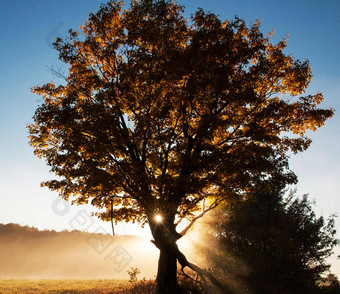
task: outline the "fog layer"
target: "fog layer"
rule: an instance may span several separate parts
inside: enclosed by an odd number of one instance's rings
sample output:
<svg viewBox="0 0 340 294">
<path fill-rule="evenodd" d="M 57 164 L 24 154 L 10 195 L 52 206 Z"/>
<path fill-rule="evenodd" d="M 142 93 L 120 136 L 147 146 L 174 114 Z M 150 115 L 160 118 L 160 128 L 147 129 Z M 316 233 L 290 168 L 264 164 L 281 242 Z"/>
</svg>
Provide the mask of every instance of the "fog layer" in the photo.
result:
<svg viewBox="0 0 340 294">
<path fill-rule="evenodd" d="M 158 257 L 159 252 L 149 240 L 134 236 L 112 236 L 100 234 L 93 234 L 76 231 L 69 232 L 69 231 L 58 232 L 52 231 L 40 231 L 34 228 L 20 226 L 16 224 L 0 224 L 0 278 L 21 278 L 33 279 L 31 278 L 48 279 L 128 279 L 127 270 L 133 267 L 138 267 L 141 271 L 141 277 L 153 278 L 155 276 Z"/>
</svg>

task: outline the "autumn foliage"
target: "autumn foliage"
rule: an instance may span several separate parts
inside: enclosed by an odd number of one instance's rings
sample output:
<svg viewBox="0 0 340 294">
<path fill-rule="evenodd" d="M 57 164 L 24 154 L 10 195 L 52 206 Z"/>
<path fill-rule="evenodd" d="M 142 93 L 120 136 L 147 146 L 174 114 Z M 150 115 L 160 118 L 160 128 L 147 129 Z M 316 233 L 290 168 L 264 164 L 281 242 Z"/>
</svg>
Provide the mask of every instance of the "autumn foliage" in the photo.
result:
<svg viewBox="0 0 340 294">
<path fill-rule="evenodd" d="M 177 221 L 185 218 L 192 219 L 197 211 L 205 212 L 225 200 L 246 195 L 255 187 L 271 185 L 283 186 L 296 181 L 296 176 L 289 170 L 287 153 L 303 151 L 310 145 L 310 139 L 304 135 L 307 130 L 317 130 L 333 113 L 332 109 L 321 109 L 322 94 L 302 96 L 312 77 L 308 61 L 299 61 L 284 53 L 287 40 L 274 44 L 260 32 L 260 21 L 248 28 L 241 18 L 222 22 L 216 15 L 199 10 L 188 20 L 183 17 L 183 8 L 172 1 L 132 0 L 130 6 L 124 9 L 122 2 L 110 1 L 94 14 L 90 14 L 88 21 L 78 31 L 70 30 L 68 39 L 56 39 L 55 46 L 62 61 L 70 67 L 62 85 L 50 83 L 32 88 L 33 92 L 43 96 L 45 101 L 37 108 L 30 130 L 30 142 L 37 156 L 44 158 L 57 178 L 43 183 L 51 189 L 58 191 L 64 199 L 72 199 L 75 204 L 90 203 L 104 211 L 98 217 L 109 220 L 111 201 L 114 208 L 113 217 L 115 221 L 134 221 L 150 225 L 156 246 L 162 251 L 172 248 L 175 257 L 183 267 L 191 265 L 180 258 L 175 242 L 183 235 L 176 232 Z M 156 212 L 165 216 L 162 226 L 156 224 L 153 219 Z"/>
</svg>

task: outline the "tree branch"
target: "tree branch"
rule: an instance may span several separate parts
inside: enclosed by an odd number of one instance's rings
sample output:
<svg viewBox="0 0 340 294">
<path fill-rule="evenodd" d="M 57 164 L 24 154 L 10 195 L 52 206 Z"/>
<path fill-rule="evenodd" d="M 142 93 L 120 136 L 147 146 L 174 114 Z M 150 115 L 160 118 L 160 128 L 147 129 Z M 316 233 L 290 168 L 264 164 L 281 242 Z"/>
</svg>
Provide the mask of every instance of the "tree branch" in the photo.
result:
<svg viewBox="0 0 340 294">
<path fill-rule="evenodd" d="M 216 278 L 209 272 L 188 261 L 187 259 L 182 252 L 181 253 L 176 245 L 175 250 L 176 257 L 182 268 L 181 269 L 182 273 L 183 273 L 187 276 L 184 271 L 185 267 L 188 267 L 197 273 L 201 278 L 204 283 L 207 284 L 207 281 L 206 276 L 208 279 L 212 284 L 214 288 L 212 293 L 221 294 L 231 293 L 231 291 L 222 286 Z"/>
<path fill-rule="evenodd" d="M 216 208 L 219 203 L 217 199 L 216 199 L 208 208 L 204 210 L 199 214 L 193 218 L 189 224 L 179 233 L 182 236 L 184 236 L 187 232 L 199 218 L 203 217 L 207 212 L 215 208 Z M 181 218 L 179 222 L 182 220 Z"/>
<path fill-rule="evenodd" d="M 184 215 L 178 219 L 175 223 L 175 226 L 178 226 L 185 217 Z"/>
</svg>

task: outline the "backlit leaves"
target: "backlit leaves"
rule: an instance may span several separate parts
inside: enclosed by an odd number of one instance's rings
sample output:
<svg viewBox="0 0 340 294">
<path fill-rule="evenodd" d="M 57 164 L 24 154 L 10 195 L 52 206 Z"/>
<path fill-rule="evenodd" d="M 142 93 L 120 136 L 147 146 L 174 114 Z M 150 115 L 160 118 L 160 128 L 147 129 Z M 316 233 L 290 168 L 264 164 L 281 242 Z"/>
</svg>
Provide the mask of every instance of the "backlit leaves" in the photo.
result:
<svg viewBox="0 0 340 294">
<path fill-rule="evenodd" d="M 259 20 L 249 29 L 241 19 L 221 22 L 216 15 L 198 10 L 189 21 L 182 17 L 183 9 L 172 1 L 145 1 L 133 1 L 125 11 L 122 2 L 111 1 L 90 17 L 78 32 L 71 30 L 68 39 L 57 39 L 54 46 L 60 52 L 60 59 L 70 66 L 65 85 L 57 86 L 51 83 L 33 88 L 33 92 L 44 96 L 44 103 L 37 108 L 30 130 L 30 142 L 38 156 L 45 158 L 58 180 L 48 181 L 45 185 L 58 192 L 66 199 L 73 195 L 79 204 L 91 201 L 93 205 L 104 209 L 103 218 L 108 218 L 108 202 L 112 196 L 135 200 L 128 203 L 116 201 L 115 220 L 145 221 L 146 215 L 159 208 L 170 210 L 172 214 L 189 215 L 203 198 L 215 198 L 222 194 L 239 195 L 260 185 L 293 183 L 296 179 L 288 166 L 287 151 L 299 152 L 307 148 L 311 141 L 304 135 L 307 130 L 317 130 L 333 113 L 332 109 L 326 110 L 318 108 L 323 99 L 322 94 L 293 98 L 302 94 L 310 82 L 311 74 L 308 62 L 302 62 L 284 54 L 287 39 L 272 45 L 269 36 L 262 36 Z"/>
</svg>

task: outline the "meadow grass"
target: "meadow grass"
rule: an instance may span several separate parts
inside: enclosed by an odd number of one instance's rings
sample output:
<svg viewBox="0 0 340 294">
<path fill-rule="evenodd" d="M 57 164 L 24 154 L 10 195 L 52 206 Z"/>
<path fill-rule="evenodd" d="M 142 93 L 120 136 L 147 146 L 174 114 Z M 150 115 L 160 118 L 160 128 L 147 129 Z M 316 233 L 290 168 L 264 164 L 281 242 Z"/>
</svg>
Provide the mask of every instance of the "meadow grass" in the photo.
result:
<svg viewBox="0 0 340 294">
<path fill-rule="evenodd" d="M 144 279 L 133 282 L 126 280 L 115 280 L 105 279 L 101 280 L 97 279 L 80 280 L 73 279 L 57 280 L 41 279 L 43 280 L 15 279 L 0 279 L 0 294 L 45 294 L 49 293 L 62 294 L 151 294 L 155 293 L 156 286 L 154 281 Z M 182 289 L 182 293 L 202 294 L 204 292 L 200 286 L 195 284 L 191 281 L 180 278 L 179 281 Z"/>
<path fill-rule="evenodd" d="M 92 294 L 96 293 L 105 294 L 121 292 L 129 286 L 129 282 L 125 280 L 112 280 L 108 279 L 98 280 L 100 279 L 92 280 L 53 280 L 45 279 L 39 280 L 17 279 L 0 279 L 0 294 L 12 294 L 16 293 L 20 294 L 22 293 L 27 294 L 32 293 L 36 294 L 51 293 L 66 294 L 87 293 Z"/>
</svg>

